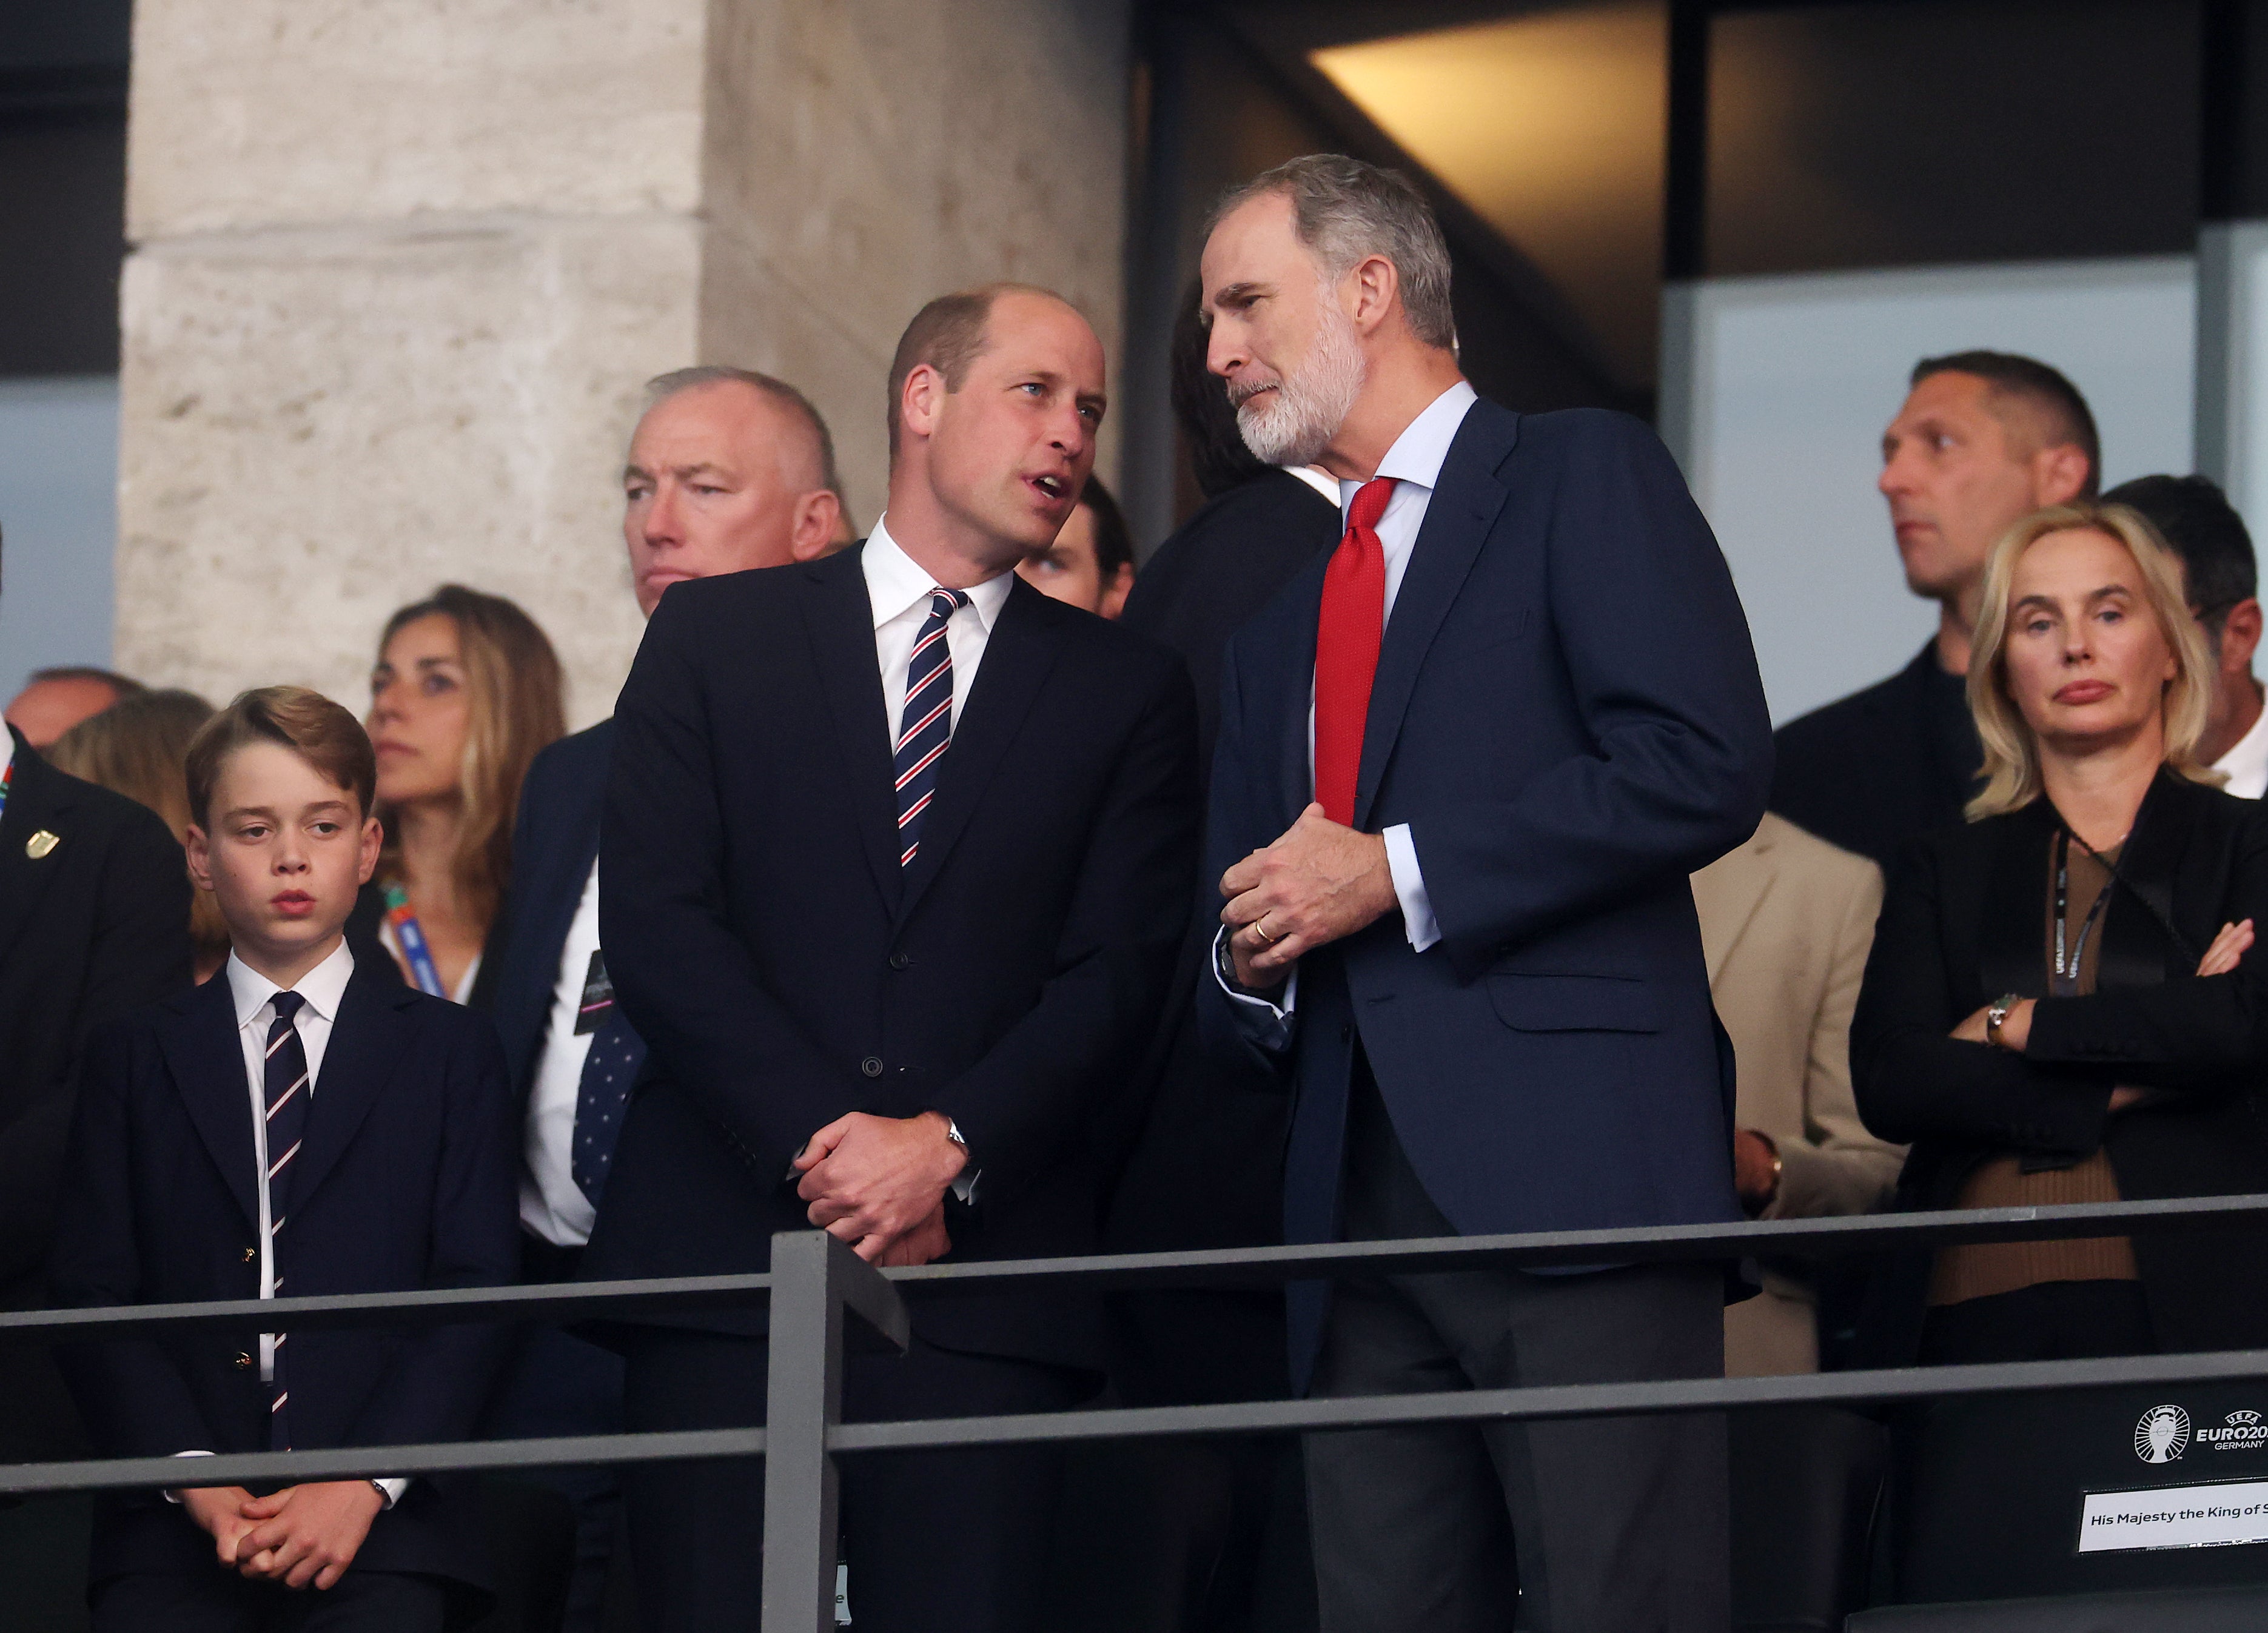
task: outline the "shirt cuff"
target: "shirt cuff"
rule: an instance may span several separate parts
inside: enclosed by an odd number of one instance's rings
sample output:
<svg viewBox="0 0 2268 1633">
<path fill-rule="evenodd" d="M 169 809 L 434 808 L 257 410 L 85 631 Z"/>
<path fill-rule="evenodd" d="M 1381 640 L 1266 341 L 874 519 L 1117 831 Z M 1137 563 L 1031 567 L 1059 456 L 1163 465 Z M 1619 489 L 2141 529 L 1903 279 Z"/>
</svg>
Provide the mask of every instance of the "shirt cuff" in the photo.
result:
<svg viewBox="0 0 2268 1633">
<path fill-rule="evenodd" d="M 209 1450 L 189 1450 L 173 1454 L 178 1458 L 210 1457 L 216 1454 Z M 166 1488 L 162 1492 L 165 1500 L 170 1504 L 179 1504 L 181 1500 L 177 1489 Z"/>
<path fill-rule="evenodd" d="M 1407 823 L 1388 828 L 1382 832 L 1392 882 L 1403 915 L 1409 942 L 1414 951 L 1423 952 L 1440 939 L 1440 934 L 1420 868 L 1410 827 Z"/>
<path fill-rule="evenodd" d="M 1226 926 L 1223 925 L 1216 933 L 1211 965 L 1218 984 L 1232 1000 L 1248 1010 L 1255 1019 L 1264 1018 L 1281 1026 L 1295 1009 L 1299 970 L 1294 967 L 1278 1001 L 1238 988 L 1224 973 Z"/>
<path fill-rule="evenodd" d="M 410 1482 L 408 1477 L 382 1477 L 373 1479 L 372 1482 L 379 1490 L 385 1499 L 384 1509 L 390 1509 L 398 1503 Z"/>
</svg>

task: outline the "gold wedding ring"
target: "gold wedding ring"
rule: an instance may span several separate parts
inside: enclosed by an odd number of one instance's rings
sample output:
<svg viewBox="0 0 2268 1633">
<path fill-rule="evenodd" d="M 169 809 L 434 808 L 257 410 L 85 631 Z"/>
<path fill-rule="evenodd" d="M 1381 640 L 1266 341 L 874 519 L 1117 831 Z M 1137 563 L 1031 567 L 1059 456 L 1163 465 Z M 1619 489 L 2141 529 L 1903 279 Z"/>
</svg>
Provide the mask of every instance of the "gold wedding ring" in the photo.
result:
<svg viewBox="0 0 2268 1633">
<path fill-rule="evenodd" d="M 1254 932 L 1261 938 L 1265 944 L 1272 945 L 1281 938 L 1270 935 L 1264 929 L 1264 914 L 1263 920 L 1253 922 L 1252 928 Z"/>
</svg>

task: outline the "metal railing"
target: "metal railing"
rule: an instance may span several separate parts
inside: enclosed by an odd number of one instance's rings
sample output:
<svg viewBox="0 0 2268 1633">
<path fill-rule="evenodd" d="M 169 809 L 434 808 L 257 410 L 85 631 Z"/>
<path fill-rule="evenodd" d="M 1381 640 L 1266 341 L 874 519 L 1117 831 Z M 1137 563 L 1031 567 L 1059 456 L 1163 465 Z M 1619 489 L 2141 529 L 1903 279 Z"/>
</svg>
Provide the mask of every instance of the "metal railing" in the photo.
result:
<svg viewBox="0 0 2268 1633">
<path fill-rule="evenodd" d="M 911 1306 L 968 1293 L 1044 1289 L 1251 1288 L 1310 1279 L 1447 1270 L 1815 1258 L 1904 1248 L 2268 1225 L 2268 1194 L 2229 1197 L 1488 1237 L 950 1264 L 879 1271 L 822 1232 L 777 1234 L 769 1275 L 0 1313 L 0 1342 L 64 1343 L 209 1328 L 307 1329 L 561 1320 L 632 1321 L 662 1313 L 769 1301 L 767 1427 L 222 1455 L 198 1461 L 200 1482 L 217 1484 L 425 1474 L 758 1457 L 765 1460 L 762 1633 L 826 1633 L 831 1625 L 837 1535 L 837 1456 L 884 1451 L 1719 1410 L 1785 1405 L 1867 1405 L 1935 1397 L 2268 1377 L 2268 1350 L 1882 1370 L 1764 1378 L 1710 1379 L 851 1423 L 840 1421 L 847 1313 L 901 1351 L 911 1342 Z M 25 1495 L 167 1486 L 181 1476 L 177 1459 L 149 1458 L 0 1466 L 0 1492 Z"/>
</svg>

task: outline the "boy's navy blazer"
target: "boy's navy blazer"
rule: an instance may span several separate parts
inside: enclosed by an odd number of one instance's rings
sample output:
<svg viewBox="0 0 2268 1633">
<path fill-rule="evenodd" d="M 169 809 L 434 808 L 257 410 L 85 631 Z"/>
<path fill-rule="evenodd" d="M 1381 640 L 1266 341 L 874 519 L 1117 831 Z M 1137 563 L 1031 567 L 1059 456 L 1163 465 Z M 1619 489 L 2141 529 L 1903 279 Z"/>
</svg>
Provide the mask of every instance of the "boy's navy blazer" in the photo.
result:
<svg viewBox="0 0 2268 1633">
<path fill-rule="evenodd" d="M 773 1232 L 811 1229 L 788 1166 L 812 1134 L 850 1111 L 902 1119 L 935 1108 L 958 1122 L 981 1173 L 974 1210 L 947 1205 L 954 1259 L 1027 1257 L 1094 1251 L 1109 1125 L 1155 1027 L 1191 896 L 1198 824 L 1192 690 L 1182 665 L 1162 647 L 1012 580 L 961 706 L 911 867 L 900 865 L 891 740 L 859 547 L 819 561 L 677 583 L 657 607 L 617 705 L 600 869 L 602 932 L 618 1002 L 652 1052 L 628 1114 L 581 1274 L 585 1279 L 746 1273 L 766 1268 Z M 1098 1335 L 1083 1301 L 985 1295 L 925 1301 L 914 1311 L 916 1332 L 948 1349 L 1079 1365 L 1094 1364 Z M 762 1307 L 687 1312 L 676 1323 L 747 1335 L 763 1330 Z"/>
<path fill-rule="evenodd" d="M 1399 913 L 1302 960 L 1287 1065 L 1296 1098 L 1285 1172 L 1287 1240 L 1314 1243 L 1336 1237 L 1350 1074 L 1358 1036 L 1408 1159 L 1441 1212 L 1463 1234 L 1733 1221 L 1731 1058 L 1714 1016 L 1688 875 L 1749 837 L 1762 815 L 1773 758 L 1769 719 L 1744 616 L 1722 555 L 1668 454 L 1638 421 L 1594 409 L 1521 416 L 1484 400 L 1474 402 L 1450 446 L 1382 638 L 1359 763 L 1353 826 L 1370 833 L 1408 823 L 1441 939 L 1413 952 Z M 1307 725 L 1325 557 L 1308 567 L 1230 642 L 1205 860 L 1210 878 L 1288 829 L 1312 797 Z M 1322 1322 L 1323 1289 L 1307 1285 L 1292 1303 L 1294 1372 L 1303 1375 Z M 1239 1048 L 1252 1035 L 1214 980 L 1198 999 L 1217 1038 Z"/>
<path fill-rule="evenodd" d="M 344 991 L 308 1112 L 289 1230 L 289 1292 L 320 1295 L 508 1284 L 517 1270 L 515 1126 L 499 1048 L 487 1018 L 357 967 Z M 57 1300 L 67 1307 L 245 1299 L 258 1297 L 256 1166 L 247 1070 L 226 974 L 184 995 L 146 1009 L 97 1034 L 84 1073 L 50 1275 Z M 501 1328 L 313 1328 L 289 1338 L 291 1420 L 297 1449 L 461 1440 L 471 1436 L 506 1338 Z M 66 1356 L 66 1373 L 103 1456 L 127 1457 L 264 1450 L 269 1401 L 256 1366 L 257 1328 L 82 1345 Z M 462 1478 L 418 1476 L 373 1526 L 356 1568 L 422 1572 L 476 1585 L 485 1581 L 477 1492 Z M 100 1498 L 93 1544 L 93 1575 L 213 1568 L 210 1541 L 158 1492 Z"/>
</svg>

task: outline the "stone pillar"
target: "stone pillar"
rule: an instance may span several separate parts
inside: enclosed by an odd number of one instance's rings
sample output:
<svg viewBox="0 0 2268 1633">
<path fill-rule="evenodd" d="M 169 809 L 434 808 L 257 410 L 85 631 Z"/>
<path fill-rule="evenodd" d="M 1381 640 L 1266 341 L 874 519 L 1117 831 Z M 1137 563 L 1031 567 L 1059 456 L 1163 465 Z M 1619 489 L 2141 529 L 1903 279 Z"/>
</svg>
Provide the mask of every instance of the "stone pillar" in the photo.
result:
<svg viewBox="0 0 2268 1633">
<path fill-rule="evenodd" d="M 127 672 L 223 699 L 248 684 L 301 680 L 359 708 L 378 628 L 388 611 L 450 579 L 514 597 L 544 624 L 567 663 L 576 724 L 604 717 L 640 633 L 618 538 L 620 462 L 645 378 L 698 360 L 780 372 L 808 391 L 835 427 L 858 519 L 871 523 L 884 492 L 883 379 L 895 336 L 923 298 L 961 284 L 1007 276 L 1055 285 L 1085 305 L 1116 356 L 1126 134 L 1126 0 L 1071 6 L 1039 0 L 145 0 L 136 9 L 124 289 L 116 661 Z"/>
</svg>

